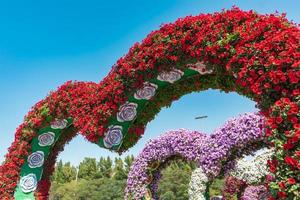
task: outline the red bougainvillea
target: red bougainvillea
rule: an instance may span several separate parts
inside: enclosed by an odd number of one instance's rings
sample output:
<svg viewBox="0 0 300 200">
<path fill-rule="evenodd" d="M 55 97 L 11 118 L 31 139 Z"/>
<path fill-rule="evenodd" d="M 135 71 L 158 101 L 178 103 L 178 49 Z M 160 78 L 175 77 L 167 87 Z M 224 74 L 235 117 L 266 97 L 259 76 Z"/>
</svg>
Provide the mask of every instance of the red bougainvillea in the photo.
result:
<svg viewBox="0 0 300 200">
<path fill-rule="evenodd" d="M 155 97 L 149 104 L 148 109 L 137 117 L 135 121 L 129 129 L 129 135 L 120 152 L 133 145 L 143 133 L 145 125 L 151 120 L 161 107 L 169 104 L 174 100 L 187 93 L 208 88 L 217 88 L 227 91 L 235 91 L 256 101 L 268 123 L 267 134 L 276 151 L 275 157 L 269 162 L 270 168 L 275 178 L 269 185 L 274 198 L 300 198 L 299 189 L 300 189 L 299 164 L 300 157 L 299 132 L 300 125 L 299 118 L 300 94 L 299 90 L 300 68 L 300 32 L 298 26 L 288 21 L 284 16 L 275 14 L 267 15 L 261 15 L 251 11 L 242 11 L 236 8 L 230 10 L 212 14 L 202 14 L 179 19 L 174 23 L 164 25 L 158 30 L 151 33 L 140 43 L 136 43 L 129 51 L 127 55 L 119 59 L 110 72 L 100 83 L 84 82 L 67 82 L 34 106 L 25 118 L 24 122 L 16 131 L 15 140 L 9 149 L 5 162 L 0 168 L 0 199 L 12 199 L 15 188 L 20 177 L 20 169 L 31 150 L 30 144 L 40 128 L 48 125 L 51 119 L 72 117 L 74 133 L 79 132 L 92 142 L 98 141 L 104 134 L 108 127 L 109 120 L 118 113 L 118 108 L 127 101 L 130 96 L 147 81 L 156 78 L 160 72 L 169 71 L 173 69 L 184 70 L 191 64 L 201 62 L 213 70 L 212 74 L 197 76 L 190 80 L 173 85 L 171 89 Z M 48 177 L 51 172 L 46 170 L 43 175 Z M 283 181 L 286 187 L 279 187 Z"/>
</svg>

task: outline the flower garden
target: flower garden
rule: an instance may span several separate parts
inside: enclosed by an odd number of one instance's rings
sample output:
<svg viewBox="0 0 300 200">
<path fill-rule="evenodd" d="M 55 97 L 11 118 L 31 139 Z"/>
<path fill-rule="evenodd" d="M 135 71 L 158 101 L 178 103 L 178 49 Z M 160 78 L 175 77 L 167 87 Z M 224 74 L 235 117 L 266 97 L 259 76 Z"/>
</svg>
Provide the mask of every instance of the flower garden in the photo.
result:
<svg viewBox="0 0 300 200">
<path fill-rule="evenodd" d="M 170 106 L 172 102 L 189 93 L 213 88 L 227 92 L 234 91 L 255 101 L 261 112 L 252 114 L 245 114 L 228 121 L 213 133 L 209 135 L 196 131 L 178 130 L 169 132 L 149 142 L 136 160 L 127 182 L 125 199 L 157 199 L 155 193 L 161 170 L 168 160 L 178 158 L 196 161 L 198 168 L 191 181 L 190 194 L 195 199 L 207 199 L 207 188 L 212 180 L 219 176 L 226 176 L 224 197 L 236 194 L 242 199 L 300 199 L 300 109 L 300 33 L 299 26 L 287 20 L 284 15 L 264 15 L 249 11 L 243 11 L 237 8 L 212 14 L 203 14 L 178 19 L 176 22 L 164 25 L 158 30 L 152 32 L 140 43 L 134 44 L 126 55 L 118 60 L 106 77 L 100 83 L 68 81 L 32 107 L 21 125 L 17 128 L 14 141 L 8 151 L 5 162 L 0 166 L 0 199 L 36 199 L 40 200 L 47 199 L 50 185 L 50 177 L 53 172 L 57 156 L 67 142 L 80 132 L 87 140 L 111 151 L 122 153 L 134 145 L 143 134 L 147 123 L 152 120 L 162 107 Z M 265 157 L 256 159 L 251 163 L 236 160 L 263 147 L 273 148 L 273 152 Z M 267 160 L 268 169 L 255 169 L 266 165 L 260 163 Z M 260 175 L 252 175 L 253 171 L 261 171 Z M 236 187 L 225 187 L 228 183 Z"/>
</svg>

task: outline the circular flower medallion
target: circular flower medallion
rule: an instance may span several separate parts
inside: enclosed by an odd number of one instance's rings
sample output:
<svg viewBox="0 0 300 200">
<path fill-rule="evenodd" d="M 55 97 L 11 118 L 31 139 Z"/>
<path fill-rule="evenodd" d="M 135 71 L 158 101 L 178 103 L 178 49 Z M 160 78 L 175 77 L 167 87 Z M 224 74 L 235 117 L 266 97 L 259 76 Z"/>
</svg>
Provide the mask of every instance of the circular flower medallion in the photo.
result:
<svg viewBox="0 0 300 200">
<path fill-rule="evenodd" d="M 51 123 L 51 128 L 54 129 L 63 129 L 67 126 L 68 122 L 66 119 L 57 119 L 52 122 Z"/>
<path fill-rule="evenodd" d="M 28 156 L 28 159 L 27 159 L 29 167 L 31 168 L 35 168 L 40 167 L 43 165 L 44 161 L 44 153 L 41 151 L 37 151 L 35 152 L 34 152 Z"/>
<path fill-rule="evenodd" d="M 41 146 L 49 146 L 53 144 L 55 139 L 55 133 L 51 132 L 46 132 L 48 133 L 44 133 L 38 136 L 38 139 L 39 143 L 37 143 Z"/>
<path fill-rule="evenodd" d="M 35 191 L 37 186 L 37 179 L 35 174 L 32 173 L 25 176 L 20 179 L 20 184 L 21 190 L 25 193 L 27 193 Z"/>
<path fill-rule="evenodd" d="M 170 82 L 168 83 L 173 83 L 178 80 L 182 77 L 184 73 L 181 71 L 176 69 L 172 69 L 174 70 L 167 72 L 163 72 L 158 75 L 157 79 L 161 81 Z"/>
<path fill-rule="evenodd" d="M 156 89 L 159 87 L 156 84 L 145 82 L 143 86 L 143 87 L 136 91 L 135 95 L 134 93 L 134 98 L 139 100 L 142 99 L 149 100 L 155 95 Z"/>
<path fill-rule="evenodd" d="M 103 140 L 104 145 L 106 148 L 110 148 L 112 147 L 120 144 L 122 140 L 123 136 L 122 131 L 122 127 L 120 126 L 110 126 L 105 134 L 105 136 Z"/>
<path fill-rule="evenodd" d="M 190 68 L 189 69 L 196 71 L 202 75 L 209 74 L 210 74 L 214 71 L 211 69 L 207 69 L 207 66 L 202 62 L 198 62 L 194 64 L 189 64 L 186 66 Z"/>
<path fill-rule="evenodd" d="M 126 103 L 122 105 L 119 109 L 119 112 L 117 114 L 117 120 L 120 122 L 131 121 L 136 117 L 137 113 L 137 109 L 138 105 L 135 103 L 126 102 Z"/>
</svg>

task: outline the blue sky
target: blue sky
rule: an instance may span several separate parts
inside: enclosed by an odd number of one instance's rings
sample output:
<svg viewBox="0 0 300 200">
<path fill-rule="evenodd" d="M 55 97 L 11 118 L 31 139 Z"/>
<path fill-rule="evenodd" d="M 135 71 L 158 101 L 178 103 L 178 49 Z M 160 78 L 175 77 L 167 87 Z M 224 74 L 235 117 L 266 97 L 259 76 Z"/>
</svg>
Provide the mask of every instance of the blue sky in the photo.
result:
<svg viewBox="0 0 300 200">
<path fill-rule="evenodd" d="M 49 92 L 68 80 L 92 81 L 99 82 L 108 72 L 117 59 L 125 54 L 133 43 L 140 41 L 152 30 L 158 29 L 160 24 L 174 21 L 179 17 L 219 11 L 223 8 L 229 8 L 236 5 L 245 10 L 252 9 L 260 13 L 286 12 L 288 18 L 298 23 L 300 22 L 299 6 L 300 8 L 300 0 L 246 0 L 238 1 L 234 0 L 200 1 L 173 0 L 129 1 L 108 1 L 92 0 L 86 1 L 66 0 L 54 1 L 15 0 L 15 1 L 0 1 L 0 132 L 0 162 L 3 160 L 8 148 L 13 140 L 15 130 L 22 121 L 24 116 L 35 103 L 46 96 Z M 125 154 L 137 154 L 149 139 L 154 138 L 167 130 L 181 128 L 195 129 L 210 132 L 225 122 L 227 118 L 246 112 L 251 112 L 255 110 L 255 103 L 234 93 L 227 94 L 209 90 L 209 91 L 187 95 L 173 104 L 171 108 L 163 109 L 154 120 L 148 125 L 145 135 L 135 147 Z M 76 164 L 86 156 L 99 158 L 101 156 L 118 156 L 85 141 L 82 137 L 78 136 L 70 144 L 65 147 L 65 151 L 58 157 Z M 208 115 L 207 119 L 194 121 L 194 117 L 199 115 Z"/>
</svg>

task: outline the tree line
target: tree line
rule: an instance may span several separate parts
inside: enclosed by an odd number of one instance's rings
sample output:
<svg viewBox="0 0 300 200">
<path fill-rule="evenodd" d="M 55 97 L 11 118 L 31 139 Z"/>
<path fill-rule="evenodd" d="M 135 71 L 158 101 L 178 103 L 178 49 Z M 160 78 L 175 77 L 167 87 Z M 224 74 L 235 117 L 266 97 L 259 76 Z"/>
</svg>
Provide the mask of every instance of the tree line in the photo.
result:
<svg viewBox="0 0 300 200">
<path fill-rule="evenodd" d="M 113 160 L 109 157 L 102 157 L 98 160 L 94 158 L 86 158 L 76 167 L 69 162 L 64 162 L 61 160 L 56 164 L 54 173 L 51 178 L 50 200 L 123 200 L 125 187 L 126 187 L 127 176 L 135 157 L 131 155 L 124 158 L 125 159 L 117 158 Z M 162 172 L 162 178 L 159 183 L 158 194 L 162 200 L 188 200 L 188 187 L 192 171 L 195 169 L 195 164 L 191 162 L 187 162 L 180 160 L 173 160 Z M 217 186 L 215 183 L 211 189 L 211 193 L 215 195 L 219 193 L 219 189 L 222 183 L 217 182 Z"/>
</svg>

